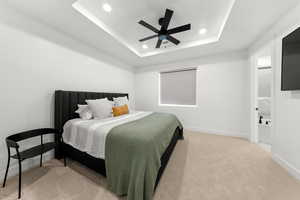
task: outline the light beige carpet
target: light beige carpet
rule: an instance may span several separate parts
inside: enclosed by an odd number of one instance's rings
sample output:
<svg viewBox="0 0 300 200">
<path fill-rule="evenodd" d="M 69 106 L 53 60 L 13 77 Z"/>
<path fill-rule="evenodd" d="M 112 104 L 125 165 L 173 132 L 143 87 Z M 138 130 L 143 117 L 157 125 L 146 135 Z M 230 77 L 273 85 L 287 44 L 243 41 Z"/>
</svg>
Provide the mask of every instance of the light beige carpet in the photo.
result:
<svg viewBox="0 0 300 200">
<path fill-rule="evenodd" d="M 185 132 L 185 141 L 179 141 L 172 156 L 165 172 L 155 193 L 154 200 L 268 200 L 300 200 L 300 182 L 289 176 L 287 172 L 274 162 L 271 158 L 270 154 L 266 152 L 260 147 L 242 139 L 189 132 Z M 107 190 L 107 186 L 105 178 L 75 162 L 68 161 L 68 166 L 66 169 L 60 161 L 53 160 L 46 163 L 43 168 L 36 168 L 24 173 L 23 178 L 23 184 L 22 199 L 31 200 L 60 200 L 64 199 L 89 200 L 116 200 L 120 199 Z M 1 188 L 0 199 L 9 200 L 17 198 L 17 176 L 8 181 L 5 189 Z"/>
</svg>

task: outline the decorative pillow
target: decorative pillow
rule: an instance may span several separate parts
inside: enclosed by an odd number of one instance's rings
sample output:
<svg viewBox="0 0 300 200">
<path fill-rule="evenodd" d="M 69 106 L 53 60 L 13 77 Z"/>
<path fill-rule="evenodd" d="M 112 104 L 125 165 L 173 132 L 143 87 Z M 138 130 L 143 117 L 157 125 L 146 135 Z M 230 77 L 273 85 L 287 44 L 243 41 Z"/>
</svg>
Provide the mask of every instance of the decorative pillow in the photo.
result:
<svg viewBox="0 0 300 200">
<path fill-rule="evenodd" d="M 88 105 L 79 105 L 78 103 L 78 109 L 74 112 L 77 113 L 78 113 L 81 119 L 88 120 L 92 119 L 93 117 L 92 112 L 89 108 Z"/>
<path fill-rule="evenodd" d="M 113 98 L 114 103 L 116 107 L 120 106 L 129 105 L 129 102 L 127 97 L 120 97 L 116 98 Z"/>
<path fill-rule="evenodd" d="M 114 107 L 112 108 L 113 112 L 113 115 L 114 117 L 126 114 L 130 113 L 129 112 L 129 110 L 127 104 L 123 106 Z"/>
<path fill-rule="evenodd" d="M 86 101 L 93 114 L 94 118 L 100 119 L 109 118 L 107 117 L 112 117 L 112 112 L 113 102 L 108 100 L 107 98 L 103 98 L 105 99 L 87 100 Z"/>
</svg>

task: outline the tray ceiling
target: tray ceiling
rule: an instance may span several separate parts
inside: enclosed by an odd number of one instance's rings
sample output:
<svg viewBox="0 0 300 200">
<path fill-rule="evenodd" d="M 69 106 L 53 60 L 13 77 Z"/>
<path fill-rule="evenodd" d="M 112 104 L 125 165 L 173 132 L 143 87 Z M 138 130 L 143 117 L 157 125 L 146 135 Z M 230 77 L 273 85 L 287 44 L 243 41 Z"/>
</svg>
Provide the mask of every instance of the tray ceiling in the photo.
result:
<svg viewBox="0 0 300 200">
<path fill-rule="evenodd" d="M 211 43 L 218 42 L 221 36 L 235 1 L 236 0 L 200 0 L 196 1 L 192 0 L 168 0 L 164 1 L 158 0 L 129 0 L 125 1 L 111 0 L 78 0 L 71 6 L 110 35 L 140 57 L 145 57 L 178 50 L 202 45 Z M 190 23 L 192 26 L 192 30 L 172 35 L 182 42 L 177 46 L 165 40 L 160 50 L 155 48 L 157 38 L 152 39 L 144 42 L 138 40 L 155 34 L 138 23 L 141 19 L 159 29 L 160 29 L 158 22 L 159 18 L 163 17 L 166 8 L 173 10 L 174 12 L 169 28 L 171 28 Z"/>
<path fill-rule="evenodd" d="M 17 11 L 21 16 L 1 14 L 6 17 L 0 19 L 2 21 L 7 19 L 10 24 L 24 31 L 38 36 L 50 41 L 100 60 L 107 60 L 107 62 L 116 62 L 138 68 L 149 68 L 177 63 L 192 63 L 193 60 L 204 59 L 220 54 L 245 51 L 259 38 L 267 34 L 271 27 L 279 21 L 286 13 L 290 12 L 299 5 L 299 0 L 286 0 L 282 1 L 278 0 L 243 0 L 235 1 L 218 42 L 211 43 L 183 49 L 177 48 L 166 53 L 160 53 L 154 56 L 148 56 L 142 57 L 138 56 L 131 50 L 94 23 L 85 17 L 72 6 L 78 0 L 28 0 L 24 1 L 16 0 L 0 0 L 0 8 L 5 10 L 6 8 Z M 214 1 L 192 0 L 164 0 L 160 2 L 155 0 L 123 1 L 108 0 L 104 3 L 109 3 L 112 9 L 110 13 L 106 13 L 107 17 L 110 16 L 111 20 L 117 22 L 120 26 L 124 24 L 129 29 L 128 23 L 135 24 L 131 26 L 139 26 L 133 32 L 141 31 L 133 38 L 136 45 L 138 40 L 152 33 L 143 27 L 138 25 L 137 22 L 142 19 L 154 25 L 158 25 L 157 20 L 164 14 L 166 7 L 174 10 L 171 27 L 188 23 L 192 23 L 192 30 L 189 34 L 195 31 L 195 36 L 198 29 L 204 25 L 193 22 L 196 19 L 204 19 L 207 14 L 212 15 L 212 12 L 218 15 L 210 18 L 223 18 L 218 12 L 227 0 Z M 139 10 L 139 15 L 135 13 L 137 20 L 129 21 L 125 20 L 134 13 L 121 12 L 124 10 L 134 10 L 140 7 L 144 7 L 144 11 Z M 156 41 L 154 40 L 149 43 L 147 51 L 141 50 L 141 53 L 149 52 L 154 49 Z M 186 37 L 187 31 L 179 34 L 175 35 L 179 39 L 186 39 L 191 37 Z M 99 0 L 96 9 L 102 11 L 103 1 Z M 206 38 L 210 35 L 211 28 L 206 25 L 207 29 Z M 189 13 L 188 4 L 194 5 Z M 122 31 L 122 34 L 127 34 L 127 28 Z M 108 23 L 108 28 L 112 28 L 112 23 Z M 49 27 L 44 29 L 40 25 Z M 90 0 L 92 3 L 97 1 Z M 207 9 L 212 6 L 211 10 Z"/>
</svg>

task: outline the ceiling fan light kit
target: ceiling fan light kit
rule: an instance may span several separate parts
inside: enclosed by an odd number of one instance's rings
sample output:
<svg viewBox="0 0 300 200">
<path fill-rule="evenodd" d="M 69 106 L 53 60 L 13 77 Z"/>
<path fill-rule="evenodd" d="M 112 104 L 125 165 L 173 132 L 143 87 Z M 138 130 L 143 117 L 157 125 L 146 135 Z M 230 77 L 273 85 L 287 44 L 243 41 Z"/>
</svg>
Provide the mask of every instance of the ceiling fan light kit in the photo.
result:
<svg viewBox="0 0 300 200">
<path fill-rule="evenodd" d="M 169 24 L 173 15 L 174 11 L 170 10 L 171 9 L 166 9 L 165 15 L 164 17 L 159 19 L 158 23 L 161 27 L 162 28 L 158 29 L 148 23 L 143 20 L 139 21 L 139 24 L 149 29 L 155 33 L 155 35 L 149 36 L 139 40 L 141 42 L 143 42 L 151 39 L 158 38 L 156 45 L 156 48 L 160 48 L 163 41 L 163 40 L 167 40 L 171 42 L 176 45 L 177 45 L 181 42 L 179 40 L 172 36 L 172 34 L 174 34 L 190 30 L 191 28 L 191 24 L 187 24 L 182 26 L 179 26 L 168 30 Z"/>
</svg>

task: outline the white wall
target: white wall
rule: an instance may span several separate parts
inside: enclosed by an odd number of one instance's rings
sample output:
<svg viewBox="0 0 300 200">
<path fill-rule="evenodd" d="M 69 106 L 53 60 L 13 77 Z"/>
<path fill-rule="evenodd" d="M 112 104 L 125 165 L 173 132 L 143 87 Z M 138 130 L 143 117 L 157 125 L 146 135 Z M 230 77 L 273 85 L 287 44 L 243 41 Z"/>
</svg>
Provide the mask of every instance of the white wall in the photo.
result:
<svg viewBox="0 0 300 200">
<path fill-rule="evenodd" d="M 280 164 L 288 170 L 291 174 L 300 179 L 300 158 L 299 154 L 300 150 L 300 125 L 299 127 L 300 119 L 300 91 L 281 91 L 280 84 L 281 86 L 281 54 L 282 50 L 281 43 L 283 37 L 291 32 L 295 29 L 300 26 L 300 4 L 299 6 L 282 18 L 270 31 L 254 44 L 250 50 L 250 56 L 252 56 L 267 46 L 271 46 L 273 51 L 273 66 L 275 74 L 273 81 L 274 87 L 274 112 L 272 142 L 272 150 L 273 158 Z"/>
<path fill-rule="evenodd" d="M 189 66 L 198 67 L 197 76 L 197 101 L 198 107 L 167 107 L 158 105 L 159 93 L 159 70 L 153 67 L 154 71 L 149 70 L 137 73 L 135 79 L 136 104 L 136 108 L 142 110 L 150 110 L 175 113 L 183 123 L 185 128 L 209 133 L 227 135 L 239 136 L 248 138 L 250 131 L 249 106 L 250 108 L 249 78 L 248 71 L 249 73 L 248 60 L 244 58 L 240 58 L 220 60 L 216 63 L 212 57 L 211 64 L 207 60 L 206 64 L 195 62 Z M 175 62 L 174 66 L 179 66 Z"/>
<path fill-rule="evenodd" d="M 89 56 L 77 52 L 44 39 L 39 36 L 27 33 L 23 30 L 19 30 L 17 26 L 11 27 L 9 22 L 0 20 L 0 89 L 1 93 L 0 102 L 0 119 L 1 123 L 0 130 L 0 179 L 2 180 L 6 164 L 7 156 L 5 138 L 9 135 L 20 131 L 42 127 L 53 127 L 54 91 L 58 89 L 62 90 L 83 91 L 108 92 L 120 92 L 129 93 L 131 99 L 134 105 L 134 73 L 130 71 Z M 71 41 L 67 36 L 62 35 L 44 26 L 40 26 L 45 31 L 53 32 L 61 38 Z M 28 161 L 23 168 L 27 168 L 35 163 L 32 161 Z M 15 172 L 16 163 L 14 162 L 11 169 Z M 18 20 L 25 20 L 20 18 Z"/>
</svg>

